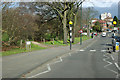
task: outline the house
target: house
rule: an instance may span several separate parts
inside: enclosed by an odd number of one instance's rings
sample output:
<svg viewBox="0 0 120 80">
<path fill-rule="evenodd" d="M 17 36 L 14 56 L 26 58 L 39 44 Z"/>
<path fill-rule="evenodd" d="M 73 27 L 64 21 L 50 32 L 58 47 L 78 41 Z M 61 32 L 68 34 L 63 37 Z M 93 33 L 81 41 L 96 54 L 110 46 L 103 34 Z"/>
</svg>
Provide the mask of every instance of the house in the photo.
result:
<svg viewBox="0 0 120 80">
<path fill-rule="evenodd" d="M 112 22 L 113 22 L 113 18 L 112 17 L 109 17 L 105 18 L 105 20 L 106 21 L 108 26 L 106 27 L 109 27 L 113 25 Z"/>
<path fill-rule="evenodd" d="M 108 17 L 112 17 L 111 13 L 104 13 L 100 15 L 100 19 L 103 20 Z"/>
<path fill-rule="evenodd" d="M 96 18 L 92 18 L 91 23 L 92 28 L 94 26 L 94 22 L 98 21 L 98 19 Z"/>
<path fill-rule="evenodd" d="M 107 28 L 107 26 L 106 21 L 102 20 L 98 20 L 99 24 L 100 23 L 103 30 L 106 30 Z M 95 25 L 95 23 L 98 21 L 94 21 L 96 22 L 93 22 L 93 25 Z"/>
</svg>

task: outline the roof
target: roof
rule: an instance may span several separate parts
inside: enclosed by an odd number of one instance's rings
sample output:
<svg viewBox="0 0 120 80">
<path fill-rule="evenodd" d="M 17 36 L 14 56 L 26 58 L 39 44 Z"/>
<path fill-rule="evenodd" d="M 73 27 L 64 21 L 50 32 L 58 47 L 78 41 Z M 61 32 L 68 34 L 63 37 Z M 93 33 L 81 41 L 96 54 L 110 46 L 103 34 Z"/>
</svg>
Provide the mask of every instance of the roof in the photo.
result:
<svg viewBox="0 0 120 80">
<path fill-rule="evenodd" d="M 104 18 L 107 19 L 114 19 L 111 17 L 106 17 L 108 18 Z"/>
<path fill-rule="evenodd" d="M 96 18 L 92 18 L 92 20 L 99 20 Z"/>
<path fill-rule="evenodd" d="M 102 20 L 98 20 L 100 24 L 101 23 L 106 23 L 106 21 Z M 92 23 L 94 23 L 98 22 L 96 21 L 94 22 Z"/>
</svg>

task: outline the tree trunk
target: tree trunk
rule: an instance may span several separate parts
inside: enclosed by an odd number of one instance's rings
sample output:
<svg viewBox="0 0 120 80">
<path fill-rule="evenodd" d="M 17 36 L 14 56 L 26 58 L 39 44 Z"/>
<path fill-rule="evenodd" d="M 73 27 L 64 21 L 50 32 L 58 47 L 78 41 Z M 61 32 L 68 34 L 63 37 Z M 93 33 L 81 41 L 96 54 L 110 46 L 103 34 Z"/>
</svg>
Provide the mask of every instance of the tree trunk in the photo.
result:
<svg viewBox="0 0 120 80">
<path fill-rule="evenodd" d="M 43 39 L 44 45 L 45 43 L 45 39 Z"/>
<path fill-rule="evenodd" d="M 74 21 L 73 32 L 72 30 L 73 34 L 72 39 L 72 43 L 74 43 L 75 39 L 75 30 L 77 18 L 77 15 L 74 16 Z"/>
<path fill-rule="evenodd" d="M 66 11 L 64 11 L 63 22 L 62 20 L 63 26 L 64 37 L 63 44 L 67 44 L 67 34 L 66 21 Z M 65 5 L 65 10 L 67 7 L 65 3 Z"/>
<path fill-rule="evenodd" d="M 54 43 L 54 37 L 53 39 L 53 45 Z"/>
<path fill-rule="evenodd" d="M 88 23 L 87 28 L 87 36 L 90 37 L 90 28 Z"/>
</svg>

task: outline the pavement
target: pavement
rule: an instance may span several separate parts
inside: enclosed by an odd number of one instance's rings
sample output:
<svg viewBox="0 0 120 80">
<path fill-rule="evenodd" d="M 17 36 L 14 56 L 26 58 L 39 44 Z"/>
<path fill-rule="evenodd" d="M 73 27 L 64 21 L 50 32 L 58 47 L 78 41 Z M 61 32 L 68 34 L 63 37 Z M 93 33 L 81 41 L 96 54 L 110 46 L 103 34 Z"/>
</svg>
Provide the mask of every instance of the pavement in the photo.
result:
<svg viewBox="0 0 120 80">
<path fill-rule="evenodd" d="M 99 38 L 100 37 L 95 37 L 97 38 L 91 39 L 84 41 L 82 45 L 78 44 L 76 44 L 72 46 L 72 50 L 69 50 L 69 46 L 64 46 L 64 47 L 62 46 L 54 48 L 50 48 L 48 49 L 35 51 L 26 53 L 17 54 L 9 56 L 6 56 L 2 57 L 2 78 L 19 78 L 25 74 L 29 73 L 29 72 L 34 70 L 40 66 L 41 66 L 50 61 L 54 59 L 59 57 L 60 56 L 70 53 L 74 53 L 77 50 L 79 50 L 83 48 L 87 48 L 86 47 L 91 45 L 95 43 Z"/>
<path fill-rule="evenodd" d="M 73 52 L 68 53 L 66 56 L 62 56 L 58 57 L 58 59 L 52 61 L 41 67 L 39 67 L 24 75 L 23 77 L 26 78 L 101 78 L 101 80 L 102 80 L 103 77 L 105 79 L 110 78 L 114 80 L 117 79 L 119 80 L 120 79 L 119 76 L 118 69 L 114 63 L 114 62 L 111 57 L 109 53 L 107 53 L 107 47 L 111 45 L 108 45 L 109 42 L 110 44 L 112 37 L 111 39 L 108 35 L 107 37 L 98 37 L 96 41 L 92 41 L 95 43 L 92 43 L 89 45 L 85 47 L 77 49 Z"/>
</svg>

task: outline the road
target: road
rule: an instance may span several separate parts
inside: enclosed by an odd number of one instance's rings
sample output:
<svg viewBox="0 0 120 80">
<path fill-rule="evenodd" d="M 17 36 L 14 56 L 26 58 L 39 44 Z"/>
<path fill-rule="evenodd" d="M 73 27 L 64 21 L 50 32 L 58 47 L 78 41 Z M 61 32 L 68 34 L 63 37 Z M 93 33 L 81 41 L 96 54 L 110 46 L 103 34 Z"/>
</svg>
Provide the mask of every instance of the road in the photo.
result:
<svg viewBox="0 0 120 80">
<path fill-rule="evenodd" d="M 42 50 L 35 51 L 24 53 L 17 54 L 13 55 L 7 56 L 2 57 L 2 78 L 18 78 L 30 71 L 33 70 L 38 67 L 45 64 L 46 63 L 50 61 L 55 58 L 68 53 L 71 52 L 73 52 L 82 48 L 82 47 L 86 47 L 89 43 L 90 44 L 96 40 L 96 37 L 95 39 L 91 39 L 84 41 L 82 46 L 81 46 L 78 44 L 72 45 L 72 50 L 69 49 L 69 46 L 63 46 L 50 48 Z"/>
<path fill-rule="evenodd" d="M 110 56 L 106 52 L 108 45 L 105 44 L 112 42 L 110 41 L 113 39 L 109 37 L 111 36 L 106 36 L 108 37 L 102 37 L 98 38 L 96 42 L 93 44 L 89 45 L 89 46 L 79 50 L 75 50 L 77 51 L 73 53 L 69 53 L 68 56 L 64 57 L 60 57 L 60 61 L 59 59 L 55 62 L 48 63 L 48 65 L 46 67 L 39 69 L 34 70 L 33 72 L 26 75 L 27 78 L 117 78 L 118 76 L 118 70 L 115 65 L 114 65 L 112 60 Z"/>
</svg>

